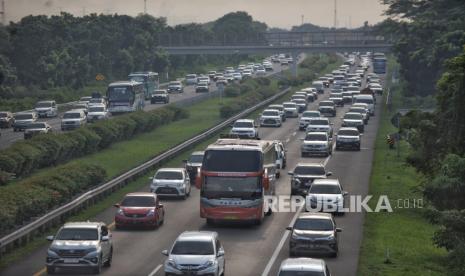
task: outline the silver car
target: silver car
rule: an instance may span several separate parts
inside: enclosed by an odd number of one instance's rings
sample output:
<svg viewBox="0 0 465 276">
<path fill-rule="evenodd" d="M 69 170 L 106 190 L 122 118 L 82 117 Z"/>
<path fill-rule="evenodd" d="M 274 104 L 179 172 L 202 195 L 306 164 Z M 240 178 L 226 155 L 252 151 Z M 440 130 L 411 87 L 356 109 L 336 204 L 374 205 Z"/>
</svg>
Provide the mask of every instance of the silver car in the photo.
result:
<svg viewBox="0 0 465 276">
<path fill-rule="evenodd" d="M 293 225 L 286 228 L 286 229 L 291 231 L 291 236 L 289 242 L 290 257 L 302 254 L 320 254 L 331 255 L 332 257 L 336 257 L 338 253 L 338 233 L 343 230 L 339 228 L 336 228 L 336 224 L 331 214 L 325 213 L 301 213 Z"/>
<path fill-rule="evenodd" d="M 39 117 L 55 117 L 58 115 L 58 111 L 57 107 L 56 102 L 52 100 L 53 101 L 41 101 L 37 102 L 34 109 L 36 113 L 37 113 Z"/>
<path fill-rule="evenodd" d="M 216 232 L 206 231 L 187 231 L 178 236 L 170 251 L 166 250 L 162 251 L 162 254 L 168 256 L 167 260 L 165 261 L 164 268 L 166 276 L 177 275 L 206 275 L 219 276 L 225 274 L 225 251 L 218 238 L 218 234 Z"/>
<path fill-rule="evenodd" d="M 309 132 L 303 140 L 301 147 L 301 156 L 304 157 L 310 155 L 321 155 L 328 156 L 332 154 L 332 138 L 328 136 L 327 132 Z"/>
<path fill-rule="evenodd" d="M 65 112 L 61 121 L 61 130 L 63 131 L 68 130 L 72 130 L 80 127 L 86 124 L 87 122 L 87 118 L 84 110 L 82 109 L 76 109 Z"/>
<path fill-rule="evenodd" d="M 110 266 L 112 261 L 113 248 L 111 232 L 105 224 L 101 222 L 74 222 L 67 223 L 59 229 L 56 236 L 48 236 L 47 239 L 52 242 L 47 252 L 46 262 L 46 266 L 48 274 L 54 274 L 58 268 L 91 268 L 94 273 L 100 273 L 103 266 Z"/>
<path fill-rule="evenodd" d="M 191 185 L 189 176 L 185 168 L 165 168 L 158 170 L 152 180 L 150 187 L 151 192 L 155 193 L 161 196 L 171 196 L 182 197 L 183 199 L 187 198 L 190 194 L 191 190 Z"/>
<path fill-rule="evenodd" d="M 344 213 L 344 197 L 349 194 L 345 191 L 344 191 L 338 179 L 315 179 L 310 187 L 310 188 L 306 197 L 306 211 L 311 211 L 328 212 L 342 214 Z"/>
<path fill-rule="evenodd" d="M 320 259 L 306 258 L 288 258 L 282 262 L 277 276 L 298 276 L 307 275 L 328 276 L 332 276 L 324 260 Z"/>
</svg>

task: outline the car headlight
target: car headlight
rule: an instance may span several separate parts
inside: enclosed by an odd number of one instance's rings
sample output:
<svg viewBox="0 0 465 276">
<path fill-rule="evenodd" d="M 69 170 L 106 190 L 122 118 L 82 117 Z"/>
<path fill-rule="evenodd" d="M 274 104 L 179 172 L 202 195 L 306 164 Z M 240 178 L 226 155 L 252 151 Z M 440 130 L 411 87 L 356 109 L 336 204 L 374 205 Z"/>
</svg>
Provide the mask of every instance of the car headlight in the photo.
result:
<svg viewBox="0 0 465 276">
<path fill-rule="evenodd" d="M 215 262 L 211 260 L 210 260 L 206 262 L 199 267 L 199 269 L 205 269 L 211 267 L 215 265 Z"/>
<path fill-rule="evenodd" d="M 177 265 L 175 261 L 173 259 L 169 259 L 166 263 L 166 265 L 171 267 L 177 269 Z"/>
<path fill-rule="evenodd" d="M 58 249 L 54 248 L 52 248 L 52 247 L 48 249 L 47 254 L 47 255 L 51 256 L 49 255 L 54 256 L 58 256 Z"/>
<path fill-rule="evenodd" d="M 117 212 L 118 215 L 124 215 L 124 213 L 122 209 L 118 209 Z"/>
<path fill-rule="evenodd" d="M 148 211 L 147 216 L 150 217 L 155 216 L 155 211 L 156 210 L 152 209 Z"/>
</svg>

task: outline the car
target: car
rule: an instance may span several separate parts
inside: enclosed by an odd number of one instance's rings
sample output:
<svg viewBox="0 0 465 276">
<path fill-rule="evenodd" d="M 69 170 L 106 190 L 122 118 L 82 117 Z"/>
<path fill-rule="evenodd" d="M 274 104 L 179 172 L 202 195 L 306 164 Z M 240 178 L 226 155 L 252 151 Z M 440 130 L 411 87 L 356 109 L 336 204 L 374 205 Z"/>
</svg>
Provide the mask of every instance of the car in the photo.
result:
<svg viewBox="0 0 465 276">
<path fill-rule="evenodd" d="M 302 275 L 332 276 L 324 260 L 320 259 L 308 258 L 289 258 L 284 260 L 281 264 L 279 269 L 278 276 L 302 276 Z"/>
<path fill-rule="evenodd" d="M 306 195 L 310 187 L 315 179 L 322 179 L 332 175 L 332 172 L 326 172 L 325 165 L 318 163 L 298 163 L 293 171 L 289 171 L 288 174 L 292 176 L 291 181 L 291 195 Z"/>
<path fill-rule="evenodd" d="M 344 210 L 344 197 L 348 195 L 348 193 L 344 191 L 338 179 L 315 179 L 312 184 L 306 196 L 306 211 L 331 212 L 341 214 L 343 214 Z"/>
<path fill-rule="evenodd" d="M 170 81 L 168 85 L 168 92 L 171 93 L 183 93 L 184 91 L 183 86 L 181 81 Z"/>
<path fill-rule="evenodd" d="M 281 60 L 279 61 L 281 66 L 288 66 L 289 65 L 289 61 L 285 58 L 281 58 L 283 59 L 279 59 Z"/>
<path fill-rule="evenodd" d="M 310 102 L 314 101 L 318 99 L 318 93 L 316 89 L 317 88 L 310 87 L 309 88 L 305 88 L 300 91 L 306 92 L 309 96 L 310 98 L 311 94 L 313 96 L 313 100 L 309 98 L 308 101 Z"/>
<path fill-rule="evenodd" d="M 242 73 L 242 76 L 243 78 L 252 77 L 252 70 L 248 69 L 244 69 Z"/>
<path fill-rule="evenodd" d="M 194 151 L 187 160 L 184 160 L 186 172 L 187 171 L 192 184 L 195 181 L 199 168 L 201 168 L 203 160 L 204 155 L 204 151 Z"/>
<path fill-rule="evenodd" d="M 295 94 L 291 96 L 291 101 L 298 100 L 296 99 L 305 100 L 303 101 L 307 102 L 307 95 L 305 95 L 298 93 L 300 94 L 295 93 Z M 306 92 L 302 92 L 300 93 L 304 93 Z"/>
<path fill-rule="evenodd" d="M 225 72 L 224 77 L 228 82 L 229 83 L 231 83 L 235 81 L 235 79 L 233 75 L 234 72 L 230 73 L 226 73 Z"/>
<path fill-rule="evenodd" d="M 308 132 L 302 140 L 301 151 L 301 156 L 303 157 L 313 155 L 321 155 L 328 156 L 332 154 L 332 139 L 327 132 Z"/>
<path fill-rule="evenodd" d="M 321 117 L 321 113 L 318 111 L 307 111 L 303 112 L 299 120 L 299 130 L 305 130 L 307 127 L 309 123 L 312 118 L 319 118 Z"/>
<path fill-rule="evenodd" d="M 231 135 L 235 135 L 240 138 L 251 139 L 258 139 L 259 137 L 258 131 L 256 126 L 254 120 L 248 119 L 240 119 L 235 121 L 230 132 Z"/>
<path fill-rule="evenodd" d="M 315 212 L 311 213 L 300 213 L 292 226 L 285 227 L 287 230 L 291 231 L 289 242 L 289 255 L 292 257 L 305 254 L 320 254 L 329 255 L 335 258 L 338 254 L 338 233 L 342 232 L 342 229 L 336 227 L 336 223 L 332 215 L 328 213 L 318 213 Z"/>
<path fill-rule="evenodd" d="M 364 103 L 368 105 L 368 108 L 370 115 L 374 116 L 375 112 L 375 101 L 373 96 L 371 95 L 365 94 L 362 94 L 354 96 L 354 102 L 355 104 L 360 103 Z"/>
<path fill-rule="evenodd" d="M 94 122 L 100 120 L 108 119 L 109 117 L 110 116 L 106 106 L 102 104 L 95 104 L 90 106 L 89 105 L 87 116 L 86 116 L 88 124 L 89 123 Z"/>
<path fill-rule="evenodd" d="M 340 119 L 344 120 L 342 122 L 342 127 L 354 127 L 358 129 L 359 131 L 363 133 L 364 131 L 364 126 L 363 115 L 357 112 L 348 112 Z"/>
<path fill-rule="evenodd" d="M 218 73 L 215 71 L 209 71 L 208 73 L 208 77 L 213 80 L 215 77 L 215 75 Z"/>
<path fill-rule="evenodd" d="M 74 103 L 72 107 L 72 109 L 78 110 L 82 110 L 86 115 L 88 112 L 89 102 L 83 102 L 79 101 L 79 102 Z"/>
<path fill-rule="evenodd" d="M 143 192 L 139 192 L 133 193 L 126 194 L 121 202 L 114 205 L 118 209 L 115 215 L 114 220 L 116 229 L 120 229 L 124 227 L 141 226 L 147 226 L 153 228 L 158 228 L 164 221 L 165 213 L 164 206 L 161 204 L 157 195 L 153 193 Z"/>
<path fill-rule="evenodd" d="M 299 113 L 298 110 L 297 104 L 293 102 L 285 102 L 283 103 L 284 111 L 285 113 L 287 118 L 291 118 L 292 117 L 297 118 Z"/>
<path fill-rule="evenodd" d="M 258 68 L 255 72 L 256 76 L 265 76 L 266 74 L 266 70 L 263 68 Z"/>
<path fill-rule="evenodd" d="M 168 257 L 164 264 L 165 276 L 184 275 L 207 275 L 216 276 L 225 275 L 225 251 L 219 239 L 217 232 L 207 231 L 185 231 L 178 236 L 170 250 L 163 250 L 162 254 Z"/>
<path fill-rule="evenodd" d="M 342 92 L 342 95 L 343 101 L 346 105 L 347 102 L 348 104 L 352 103 L 353 99 L 353 93 L 350 91 L 344 91 L 346 92 Z"/>
<path fill-rule="evenodd" d="M 228 80 L 225 77 L 221 76 L 222 77 L 218 77 L 216 81 L 216 86 L 222 85 L 225 86 L 228 84 Z"/>
<path fill-rule="evenodd" d="M 36 103 L 34 110 L 37 114 L 39 118 L 42 117 L 54 117 L 58 116 L 58 109 L 55 101 L 51 100 L 47 101 L 40 101 Z"/>
<path fill-rule="evenodd" d="M 200 82 L 196 85 L 195 92 L 197 93 L 201 93 L 205 92 L 208 93 L 209 91 L 209 87 L 207 83 L 205 82 Z"/>
<path fill-rule="evenodd" d="M 333 137 L 333 130 L 332 125 L 334 124 L 330 123 L 330 122 L 328 118 L 321 117 L 319 118 L 311 118 L 307 126 L 306 131 L 307 132 L 324 132 L 328 133 L 329 137 Z"/>
<path fill-rule="evenodd" d="M 79 102 L 83 102 L 88 104 L 92 98 L 91 96 L 84 96 L 80 98 Z"/>
<path fill-rule="evenodd" d="M 175 197 L 179 197 L 185 199 L 190 195 L 191 189 L 191 183 L 189 175 L 185 168 L 162 168 L 157 171 L 154 176 L 150 178 L 152 182 L 150 186 L 150 191 L 160 196 Z"/>
<path fill-rule="evenodd" d="M 281 118 L 282 122 L 286 121 L 286 115 L 284 111 L 284 106 L 281 104 L 272 104 L 267 107 L 267 109 L 274 109 L 279 111 Z"/>
<path fill-rule="evenodd" d="M 315 81 L 313 82 L 312 83 L 312 87 L 314 87 L 317 91 L 319 94 L 323 94 L 324 92 L 325 87 L 323 82 L 321 81 Z"/>
<path fill-rule="evenodd" d="M 19 131 L 23 131 L 26 127 L 28 124 L 36 122 L 38 117 L 36 112 L 23 112 L 19 113 L 16 113 L 14 116 L 13 128 L 14 132 Z"/>
<path fill-rule="evenodd" d="M 342 95 L 342 93 L 332 93 L 335 94 L 341 94 L 338 96 L 329 96 L 331 97 L 327 100 L 334 102 L 335 106 L 338 107 L 344 107 L 344 103 L 345 105 Z"/>
<path fill-rule="evenodd" d="M 169 103 L 170 99 L 170 98 L 169 94 L 167 90 L 159 89 L 157 90 L 155 90 L 150 100 L 151 104 L 160 103 L 160 102 L 165 104 Z"/>
<path fill-rule="evenodd" d="M 260 126 L 269 126 L 280 127 L 282 124 L 281 115 L 278 110 L 271 109 L 267 109 L 263 111 L 260 116 Z"/>
<path fill-rule="evenodd" d="M 34 122 L 27 124 L 24 129 L 24 139 L 29 139 L 38 134 L 42 134 L 51 133 L 53 130 L 51 126 L 48 123 L 44 122 Z"/>
<path fill-rule="evenodd" d="M 197 79 L 199 84 L 200 83 L 207 83 L 205 84 L 210 85 L 210 78 L 207 76 L 199 76 Z"/>
<path fill-rule="evenodd" d="M 302 113 L 306 110 L 307 106 L 307 102 L 306 99 L 293 99 L 292 102 L 293 102 L 297 105 L 298 109 L 299 114 L 300 113 Z"/>
<path fill-rule="evenodd" d="M 217 78 L 224 77 L 223 73 L 219 72 L 217 72 L 214 77 L 213 79 L 215 82 L 219 79 Z"/>
<path fill-rule="evenodd" d="M 91 98 L 88 103 L 88 107 L 96 105 L 105 105 L 105 107 L 107 103 L 106 102 L 105 98 Z"/>
<path fill-rule="evenodd" d="M 324 87 L 329 88 L 330 84 L 329 79 L 327 77 L 323 76 L 324 77 L 319 77 L 318 81 L 322 81 L 324 86 Z"/>
<path fill-rule="evenodd" d="M 349 127 L 341 127 L 337 133 L 336 136 L 336 144 L 335 148 L 336 150 L 347 149 L 354 149 L 360 151 L 361 147 L 361 135 L 362 135 L 357 128 Z"/>
<path fill-rule="evenodd" d="M 272 64 L 270 63 L 266 63 L 268 64 L 264 64 L 264 67 L 265 71 L 269 72 L 267 71 L 273 71 L 274 69 Z"/>
<path fill-rule="evenodd" d="M 14 116 L 11 112 L 7 111 L 0 111 L 0 128 L 9 128 L 13 126 L 14 122 Z"/>
<path fill-rule="evenodd" d="M 57 269 L 90 268 L 95 274 L 99 274 L 104 266 L 111 266 L 113 254 L 113 248 L 112 235 L 107 225 L 102 222 L 70 222 L 65 224 L 60 228 L 55 236 L 48 236 L 47 240 L 52 242 L 47 250 L 46 265 L 47 274 L 55 274 Z"/>
<path fill-rule="evenodd" d="M 197 74 L 189 74 L 185 76 L 185 79 L 186 85 L 196 85 L 198 81 L 197 76 Z"/>
<path fill-rule="evenodd" d="M 322 115 L 327 116 L 335 117 L 336 115 L 336 110 L 334 101 L 326 100 L 325 101 L 321 101 L 320 100 L 318 109 Z"/>
<path fill-rule="evenodd" d="M 234 80 L 241 81 L 242 79 L 242 74 L 238 72 L 232 74 L 234 78 Z"/>
<path fill-rule="evenodd" d="M 75 129 L 80 127 L 86 124 L 87 120 L 86 113 L 85 115 L 84 110 L 80 109 L 73 109 L 75 110 L 71 110 L 64 113 L 61 122 L 61 130 L 63 131 Z"/>
</svg>

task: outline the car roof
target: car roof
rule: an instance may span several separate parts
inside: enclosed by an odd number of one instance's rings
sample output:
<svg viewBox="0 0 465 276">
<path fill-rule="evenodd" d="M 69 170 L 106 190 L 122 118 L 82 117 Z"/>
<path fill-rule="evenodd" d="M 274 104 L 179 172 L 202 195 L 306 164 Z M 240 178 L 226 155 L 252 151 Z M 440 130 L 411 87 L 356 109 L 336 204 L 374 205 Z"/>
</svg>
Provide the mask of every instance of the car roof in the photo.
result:
<svg viewBox="0 0 465 276">
<path fill-rule="evenodd" d="M 353 130 L 358 132 L 358 129 L 354 127 L 340 127 L 338 132 L 340 132 L 342 130 Z M 359 114 L 358 112 L 357 114 Z"/>
<path fill-rule="evenodd" d="M 250 119 L 239 119 L 234 122 L 247 122 L 254 123 L 254 120 Z"/>
<path fill-rule="evenodd" d="M 205 152 L 203 151 L 195 151 L 190 154 L 192 155 L 204 155 Z"/>
<path fill-rule="evenodd" d="M 295 166 L 298 167 L 324 167 L 324 165 L 320 163 L 306 163 L 300 162 Z"/>
<path fill-rule="evenodd" d="M 64 224 L 63 227 L 64 228 L 93 228 L 97 229 L 100 225 L 101 226 L 105 224 L 101 222 L 92 222 L 86 221 L 88 222 L 69 222 Z"/>
<path fill-rule="evenodd" d="M 82 113 L 85 112 L 81 109 L 73 109 L 65 112 L 66 113 L 79 113 L 77 112 Z"/>
<path fill-rule="evenodd" d="M 316 212 L 304 212 L 300 213 L 297 219 L 309 219 L 313 218 L 326 219 L 332 219 L 333 217 L 330 213 Z"/>
<path fill-rule="evenodd" d="M 105 109 L 106 105 L 104 104 L 99 103 L 97 104 L 93 104 L 88 108 L 93 107 L 104 107 Z"/>
<path fill-rule="evenodd" d="M 52 100 L 45 100 L 41 101 L 36 102 L 38 103 L 53 103 L 56 101 Z"/>
<path fill-rule="evenodd" d="M 285 260 L 281 263 L 280 271 L 284 271 L 288 270 L 293 271 L 315 271 L 320 272 L 325 270 L 325 265 L 326 267 L 324 260 L 311 258 L 289 258 Z"/>
<path fill-rule="evenodd" d="M 160 168 L 162 169 L 158 169 L 157 172 L 183 172 L 184 170 L 184 168 Z"/>
<path fill-rule="evenodd" d="M 327 132 L 307 132 L 306 135 L 312 134 L 327 135 Z"/>
<path fill-rule="evenodd" d="M 186 231 L 182 233 L 181 233 L 176 240 L 179 241 L 212 241 L 218 236 L 217 232 L 209 231 Z"/>
<path fill-rule="evenodd" d="M 132 192 L 134 193 L 129 193 L 125 195 L 125 197 L 129 196 L 136 197 L 140 196 L 141 197 L 156 197 L 156 194 L 148 192 Z"/>
<path fill-rule="evenodd" d="M 279 114 L 279 110 L 275 109 L 274 109 L 268 108 L 270 109 L 266 109 L 262 112 L 270 111 L 274 112 L 278 112 Z"/>
<path fill-rule="evenodd" d="M 29 114 L 27 115 L 32 114 L 37 114 L 34 112 L 19 112 L 14 114 L 16 115 L 14 116 L 18 115 Z"/>
<path fill-rule="evenodd" d="M 360 113 L 354 112 L 347 112 L 347 114 L 346 112 L 344 116 L 347 115 L 362 115 Z"/>
<path fill-rule="evenodd" d="M 313 185 L 330 185 L 339 186 L 340 184 L 339 180 L 337 179 L 315 179 L 312 184 Z"/>
</svg>

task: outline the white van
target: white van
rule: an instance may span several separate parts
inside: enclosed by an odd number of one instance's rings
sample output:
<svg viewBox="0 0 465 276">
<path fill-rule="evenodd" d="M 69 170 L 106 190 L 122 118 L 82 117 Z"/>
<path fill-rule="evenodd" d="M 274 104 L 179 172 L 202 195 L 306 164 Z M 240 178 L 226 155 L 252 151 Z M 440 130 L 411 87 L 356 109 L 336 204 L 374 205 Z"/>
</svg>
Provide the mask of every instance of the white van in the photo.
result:
<svg viewBox="0 0 465 276">
<path fill-rule="evenodd" d="M 366 103 L 368 106 L 368 108 L 370 115 L 374 115 L 375 111 L 375 103 L 374 99 L 372 95 L 364 94 L 360 94 L 355 96 L 354 97 L 354 103 Z"/>
</svg>

